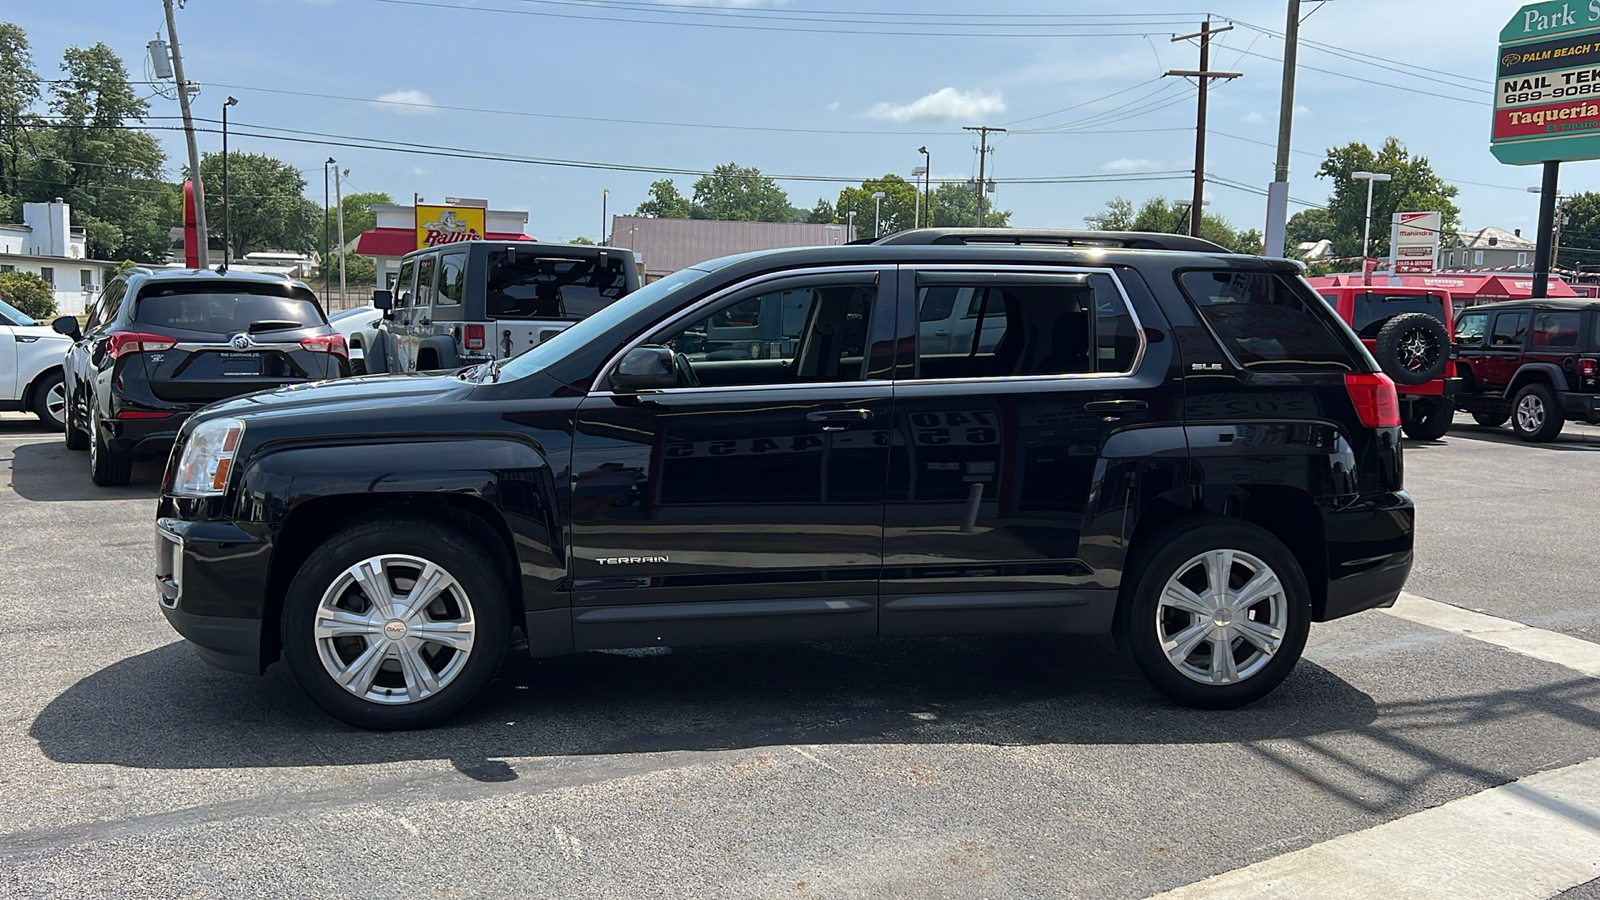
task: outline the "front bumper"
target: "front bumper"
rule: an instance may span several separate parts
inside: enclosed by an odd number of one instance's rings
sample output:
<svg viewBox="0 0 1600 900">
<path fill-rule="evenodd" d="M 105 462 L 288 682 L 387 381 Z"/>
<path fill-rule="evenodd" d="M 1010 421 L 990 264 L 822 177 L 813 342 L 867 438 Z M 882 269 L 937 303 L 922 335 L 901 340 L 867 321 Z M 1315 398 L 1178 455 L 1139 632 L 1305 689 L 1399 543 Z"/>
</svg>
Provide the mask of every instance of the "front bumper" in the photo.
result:
<svg viewBox="0 0 1600 900">
<path fill-rule="evenodd" d="M 249 674 L 262 672 L 262 617 L 268 546 L 227 522 L 192 522 L 162 517 L 156 522 L 155 575 L 159 605 L 172 628 L 193 644 L 202 659 L 222 669 Z"/>
<path fill-rule="evenodd" d="M 1358 503 L 1323 513 L 1328 556 L 1326 601 L 1317 621 L 1325 621 L 1350 615 L 1364 610 L 1391 606 L 1403 588 L 1413 563 L 1414 521 L 1414 502 L 1406 491 L 1365 496 Z"/>
</svg>

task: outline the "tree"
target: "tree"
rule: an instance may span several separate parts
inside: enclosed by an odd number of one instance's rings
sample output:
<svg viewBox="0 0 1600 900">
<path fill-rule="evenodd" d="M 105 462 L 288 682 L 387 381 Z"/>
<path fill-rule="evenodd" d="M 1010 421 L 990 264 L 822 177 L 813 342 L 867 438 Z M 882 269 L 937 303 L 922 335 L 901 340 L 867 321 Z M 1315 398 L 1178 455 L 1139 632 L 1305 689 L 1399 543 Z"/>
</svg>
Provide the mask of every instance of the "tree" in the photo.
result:
<svg viewBox="0 0 1600 900">
<path fill-rule="evenodd" d="M 1098 222 L 1101 229 L 1174 234 L 1188 234 L 1191 222 L 1188 204 L 1159 196 L 1148 199 L 1136 209 L 1131 201 L 1119 196 L 1107 202 L 1105 213 L 1090 217 L 1087 221 Z M 1263 236 L 1254 229 L 1239 231 L 1224 217 L 1203 211 L 1200 236 L 1237 253 L 1261 254 L 1263 247 Z"/>
<path fill-rule="evenodd" d="M 1391 216 L 1398 211 L 1440 211 L 1443 233 L 1454 232 L 1459 226 L 1459 209 L 1451 200 L 1459 190 L 1435 174 L 1427 157 L 1413 156 L 1397 138 L 1389 137 L 1376 154 L 1365 143 L 1357 142 L 1330 149 L 1316 175 L 1332 180 L 1333 190 L 1328 206 L 1334 229 L 1330 236 L 1337 256 L 1357 256 L 1361 254 L 1362 233 L 1366 214 L 1367 182 L 1352 178 L 1355 172 L 1362 171 L 1391 174 L 1392 181 L 1374 183 L 1369 255 L 1382 257 L 1388 253 Z"/>
<path fill-rule="evenodd" d="M 886 195 L 881 202 L 881 227 L 878 234 L 885 235 L 912 228 L 917 206 L 918 188 L 901 177 L 891 173 L 880 178 L 864 181 L 860 188 L 846 188 L 841 191 L 835 210 L 837 215 L 847 216 L 849 211 L 855 211 L 857 238 L 874 237 L 874 217 L 878 208 L 872 194 L 881 190 Z"/>
<path fill-rule="evenodd" d="M 584 236 L 579 235 L 572 238 L 567 243 L 578 245 L 595 245 L 595 241 Z"/>
<path fill-rule="evenodd" d="M 12 271 L 0 273 L 0 299 L 25 314 L 39 320 L 47 319 L 56 313 L 56 305 L 52 287 L 39 276 L 31 272 Z"/>
<path fill-rule="evenodd" d="M 1332 239 L 1335 232 L 1335 222 L 1327 209 L 1310 208 L 1297 213 L 1289 218 L 1286 224 L 1286 237 L 1287 251 L 1292 254 L 1296 253 L 1299 245 L 1303 243 L 1312 243 L 1325 239 Z"/>
<path fill-rule="evenodd" d="M 1589 269 L 1600 268 L 1600 192 L 1581 192 L 1573 195 L 1563 202 L 1561 209 L 1566 220 L 1560 231 L 1560 250 L 1557 261 L 1562 267 Z M 1537 228 L 1530 237 L 1537 238 Z"/>
<path fill-rule="evenodd" d="M 693 207 L 690 214 L 695 218 L 718 220 L 782 222 L 791 220 L 791 206 L 786 193 L 773 179 L 762 175 L 756 167 L 741 167 L 732 162 L 716 166 L 712 173 L 697 180 L 693 187 Z"/>
<path fill-rule="evenodd" d="M 391 205 L 395 202 L 387 192 L 359 192 L 343 196 L 340 205 L 343 211 L 343 220 L 342 245 L 348 245 L 361 234 L 375 226 L 376 216 L 367 207 L 373 205 Z M 220 191 L 220 182 L 216 188 Z"/>
<path fill-rule="evenodd" d="M 813 224 L 831 224 L 837 222 L 835 207 L 825 198 L 819 198 L 815 206 L 804 214 L 803 221 Z"/>
<path fill-rule="evenodd" d="M 1107 202 L 1104 212 L 1097 215 L 1084 217 L 1086 224 L 1098 230 L 1115 231 L 1125 231 L 1132 230 L 1135 217 L 1135 209 L 1131 200 L 1118 196 Z"/>
<path fill-rule="evenodd" d="M 309 252 L 320 247 L 323 212 L 319 205 L 304 197 L 305 180 L 293 165 L 265 154 L 230 151 L 229 160 L 231 221 L 229 231 L 233 258 L 239 259 L 256 250 L 281 250 L 295 252 Z M 202 155 L 201 174 L 204 182 L 213 187 L 206 194 L 208 224 L 215 223 L 213 230 L 220 234 L 222 221 L 221 153 Z"/>
<path fill-rule="evenodd" d="M 375 284 L 377 280 L 375 261 L 370 257 L 348 252 L 345 256 L 345 270 L 346 282 L 352 284 Z M 337 274 L 338 259 L 334 259 L 331 272 Z"/>
<path fill-rule="evenodd" d="M 934 227 L 972 227 L 977 225 L 977 194 L 964 185 L 947 183 L 935 188 L 929 202 L 929 224 Z M 992 200 L 985 200 L 984 227 L 1008 227 L 1011 212 L 998 209 Z"/>
<path fill-rule="evenodd" d="M 30 111 L 40 97 L 38 77 L 34 70 L 29 46 L 24 30 L 12 23 L 0 23 L 0 193 L 16 197 L 22 193 L 21 163 L 24 157 L 24 145 L 29 136 Z"/>
<path fill-rule="evenodd" d="M 669 179 L 661 179 L 652 183 L 649 188 L 649 198 L 638 206 L 635 215 L 657 218 L 687 219 L 692 217 L 692 204 L 679 193 L 673 181 Z"/>
</svg>

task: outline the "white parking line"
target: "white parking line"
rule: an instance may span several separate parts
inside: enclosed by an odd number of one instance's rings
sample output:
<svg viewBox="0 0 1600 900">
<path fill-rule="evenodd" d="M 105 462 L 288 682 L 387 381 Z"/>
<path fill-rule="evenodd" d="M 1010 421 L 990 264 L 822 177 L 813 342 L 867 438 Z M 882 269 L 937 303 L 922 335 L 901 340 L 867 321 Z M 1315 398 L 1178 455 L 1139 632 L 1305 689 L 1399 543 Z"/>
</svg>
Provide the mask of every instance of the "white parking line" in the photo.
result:
<svg viewBox="0 0 1600 900">
<path fill-rule="evenodd" d="M 1403 591 L 1395 605 L 1384 612 L 1413 622 L 1500 646 L 1531 657 L 1565 666 L 1592 677 L 1600 678 L 1600 644 L 1558 633 L 1531 627 L 1521 623 L 1464 609 Z"/>
<path fill-rule="evenodd" d="M 1600 876 L 1600 758 L 1537 774 L 1401 818 L 1215 876 L 1156 896 L 1153 900 L 1243 900 L 1247 898 L 1395 898 L 1399 900 L 1544 900 Z M 1600 645 L 1402 592 L 1390 615 L 1499 646 L 1566 667 L 1600 678 Z"/>
</svg>

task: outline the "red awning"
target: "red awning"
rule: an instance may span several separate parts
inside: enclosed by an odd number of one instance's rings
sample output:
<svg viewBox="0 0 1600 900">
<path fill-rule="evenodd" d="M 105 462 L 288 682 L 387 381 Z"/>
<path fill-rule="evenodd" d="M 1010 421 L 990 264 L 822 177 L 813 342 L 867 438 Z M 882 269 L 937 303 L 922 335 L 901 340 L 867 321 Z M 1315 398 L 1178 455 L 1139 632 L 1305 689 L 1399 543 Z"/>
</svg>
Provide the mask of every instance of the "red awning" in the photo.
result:
<svg viewBox="0 0 1600 900">
<path fill-rule="evenodd" d="M 416 249 L 416 233 L 413 229 L 376 227 L 363 232 L 359 237 L 355 252 L 363 255 L 379 257 L 399 257 Z M 535 240 L 521 233 L 491 233 L 485 238 L 494 241 L 532 241 Z"/>
<path fill-rule="evenodd" d="M 1488 273 L 1478 274 L 1409 275 L 1399 276 L 1400 284 L 1405 287 L 1448 291 L 1454 300 L 1468 304 L 1529 298 L 1532 291 L 1532 275 L 1524 273 Z M 1314 287 L 1362 287 L 1362 276 L 1358 274 L 1339 274 L 1308 279 Z M 1551 297 L 1574 297 L 1579 295 L 1560 277 L 1553 276 L 1549 279 L 1547 295 Z M 1379 273 L 1372 277 L 1372 289 L 1381 290 L 1389 285 L 1389 276 Z"/>
</svg>

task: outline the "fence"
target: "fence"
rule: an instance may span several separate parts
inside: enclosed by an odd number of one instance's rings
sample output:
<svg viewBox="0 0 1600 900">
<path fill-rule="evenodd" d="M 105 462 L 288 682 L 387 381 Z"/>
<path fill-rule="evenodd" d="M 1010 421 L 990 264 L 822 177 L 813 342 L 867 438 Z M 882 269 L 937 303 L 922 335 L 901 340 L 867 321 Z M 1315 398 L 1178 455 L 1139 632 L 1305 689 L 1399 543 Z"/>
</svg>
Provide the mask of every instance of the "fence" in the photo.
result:
<svg viewBox="0 0 1600 900">
<path fill-rule="evenodd" d="M 325 309 L 328 313 L 369 305 L 376 285 L 371 283 L 349 283 L 345 292 L 341 294 L 337 279 L 333 282 L 331 289 L 324 294 L 320 280 L 307 280 L 308 285 L 319 294 Z"/>
</svg>

